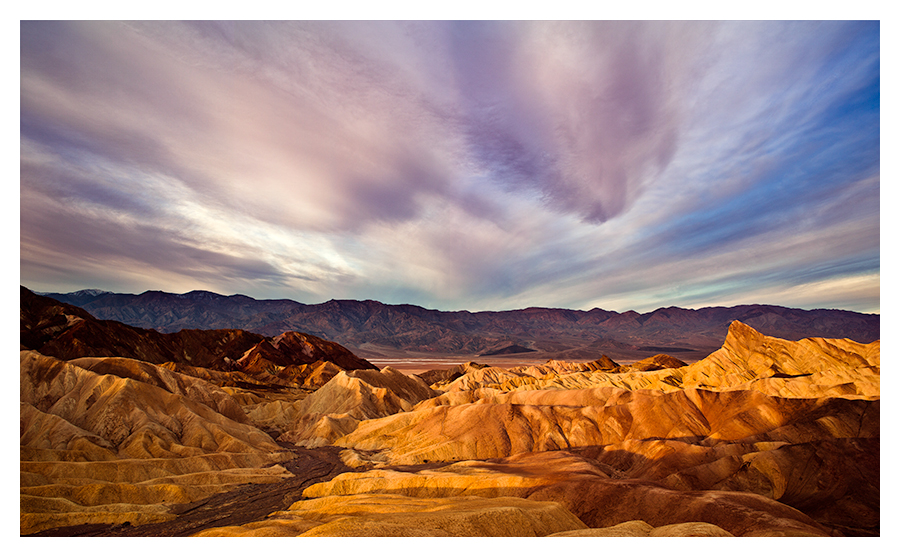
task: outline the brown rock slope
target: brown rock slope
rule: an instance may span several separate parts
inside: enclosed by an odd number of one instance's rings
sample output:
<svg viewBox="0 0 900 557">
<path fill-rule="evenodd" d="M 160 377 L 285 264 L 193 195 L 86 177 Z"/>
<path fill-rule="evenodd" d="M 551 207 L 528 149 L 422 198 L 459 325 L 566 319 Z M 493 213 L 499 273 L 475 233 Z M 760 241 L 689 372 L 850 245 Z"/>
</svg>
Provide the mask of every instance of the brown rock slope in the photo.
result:
<svg viewBox="0 0 900 557">
<path fill-rule="evenodd" d="M 547 537 L 731 537 L 730 533 L 712 524 L 700 522 L 673 524 L 655 528 L 641 520 L 635 520 L 622 523 L 612 527 L 577 530 L 551 534 Z"/>
<path fill-rule="evenodd" d="M 125 358 L 79 358 L 68 361 L 68 363 L 79 368 L 93 372 L 99 375 L 110 375 L 133 380 L 158 387 L 170 393 L 182 396 L 205 405 L 216 412 L 234 421 L 246 424 L 250 423 L 245 413 L 233 397 L 217 386 L 205 380 L 180 373 L 165 367 Z"/>
<path fill-rule="evenodd" d="M 289 474 L 277 463 L 290 458 L 267 434 L 241 420 L 230 419 L 226 414 L 241 418 L 240 409 L 226 394 L 207 383 L 148 364 L 125 359 L 88 358 L 77 362 L 95 371 L 30 351 L 22 351 L 20 369 L 20 457 L 20 532 L 24 534 L 55 527 L 92 523 L 123 523 L 140 524 L 171 519 L 173 505 L 184 504 L 242 484 L 278 481 Z"/>
<path fill-rule="evenodd" d="M 753 391 L 718 393 L 693 389 L 665 394 L 647 390 L 629 391 L 606 387 L 573 391 L 522 391 L 499 395 L 487 402 L 431 407 L 363 422 L 351 433 L 334 441 L 336 445 L 369 451 L 382 451 L 391 464 L 416 464 L 428 461 L 499 458 L 522 452 L 552 450 L 618 443 L 634 439 L 671 439 L 694 443 L 736 442 L 750 439 L 795 442 L 817 439 L 872 437 L 878 433 L 878 402 L 837 399 L 784 399 Z"/>
<path fill-rule="evenodd" d="M 598 372 L 609 372 L 617 370 L 620 366 L 604 355 L 599 360 L 584 362 L 572 362 L 549 360 L 545 364 L 514 367 L 509 369 L 470 362 L 444 370 L 433 370 L 418 375 L 428 384 L 438 390 L 450 392 L 471 391 L 483 388 L 506 390 L 512 390 L 523 387 L 532 388 L 543 380 L 572 374 Z"/>
<path fill-rule="evenodd" d="M 588 528 L 580 520 L 558 503 L 510 497 L 491 497 L 455 496 L 434 498 L 410 497 L 394 494 L 330 496 L 294 503 L 287 511 L 275 512 L 263 520 L 236 526 L 206 529 L 196 535 L 205 537 L 228 536 L 301 536 L 305 537 L 340 536 L 466 536 L 493 536 L 520 537 L 543 536 L 578 537 L 728 537 L 730 533 L 713 524 L 698 522 L 671 524 L 656 528 L 642 521 L 630 521 L 606 528 Z"/>
<path fill-rule="evenodd" d="M 658 354 L 652 357 L 644 359 L 635 363 L 630 366 L 631 370 L 638 371 L 653 371 L 662 369 L 679 368 L 688 365 L 684 362 L 671 356 L 664 354 Z"/>
<path fill-rule="evenodd" d="M 723 347 L 703 360 L 689 366 L 678 360 L 665 355 L 659 355 L 625 366 L 603 367 L 603 359 L 583 364 L 549 362 L 543 365 L 508 369 L 488 368 L 461 376 L 448 386 L 434 385 L 443 390 L 474 390 L 486 388 L 504 391 L 527 390 L 569 390 L 607 386 L 630 390 L 648 389 L 669 392 L 690 388 L 718 391 L 733 390 L 756 390 L 780 397 L 806 398 L 829 397 L 874 399 L 880 397 L 880 340 L 865 345 L 846 339 L 825 339 L 817 338 L 789 341 L 766 336 L 735 320 L 730 328 Z"/>
<path fill-rule="evenodd" d="M 444 386 L 474 369 L 482 369 L 480 368 L 490 367 L 484 364 L 479 364 L 475 362 L 469 362 L 445 369 L 434 369 L 417 374 L 426 384 L 430 386 L 438 384 Z"/>
<path fill-rule="evenodd" d="M 20 347 L 65 360 L 81 357 L 126 357 L 154 363 L 161 363 L 169 361 L 222 370 L 229 369 L 231 361 L 238 359 L 245 352 L 266 338 L 262 336 L 238 330 L 187 330 L 171 334 L 163 334 L 156 331 L 132 327 L 113 321 L 101 321 L 79 308 L 37 295 L 22 286 L 20 293 Z"/>
<path fill-rule="evenodd" d="M 289 330 L 271 339 L 262 340 L 242 355 L 237 361 L 237 367 L 249 373 L 276 372 L 286 365 L 311 364 L 318 362 L 330 362 L 343 369 L 377 369 L 374 365 L 353 355 L 349 350 L 337 344 L 309 335 Z"/>
</svg>

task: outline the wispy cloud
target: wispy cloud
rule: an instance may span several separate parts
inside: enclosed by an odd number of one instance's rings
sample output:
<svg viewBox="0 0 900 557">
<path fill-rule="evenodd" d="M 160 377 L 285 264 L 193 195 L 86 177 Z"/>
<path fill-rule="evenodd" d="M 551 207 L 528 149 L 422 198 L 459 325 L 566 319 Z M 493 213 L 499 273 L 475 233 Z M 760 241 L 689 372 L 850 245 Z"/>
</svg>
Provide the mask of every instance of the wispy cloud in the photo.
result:
<svg viewBox="0 0 900 557">
<path fill-rule="evenodd" d="M 130 291 L 206 289 L 317 302 L 330 298 L 370 298 L 444 308 L 497 309 L 535 305 L 645 310 L 672 304 L 699 306 L 737 300 L 879 311 L 880 41 L 878 22 L 23 22 L 21 26 L 21 281 L 46 291 L 96 287 Z M 839 284 L 855 284 L 852 296 L 836 294 Z"/>
</svg>

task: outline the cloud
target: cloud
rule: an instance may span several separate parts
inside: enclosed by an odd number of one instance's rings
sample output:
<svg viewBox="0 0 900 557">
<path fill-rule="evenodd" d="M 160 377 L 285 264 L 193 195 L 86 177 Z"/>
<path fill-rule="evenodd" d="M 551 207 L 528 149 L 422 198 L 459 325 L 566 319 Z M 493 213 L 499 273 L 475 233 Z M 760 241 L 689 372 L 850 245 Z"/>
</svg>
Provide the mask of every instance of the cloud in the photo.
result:
<svg viewBox="0 0 900 557">
<path fill-rule="evenodd" d="M 653 310 L 652 304 L 703 304 L 777 290 L 877 274 L 879 254 L 880 35 L 874 22 L 23 22 L 21 49 L 21 249 L 23 282 L 51 283 L 50 276 L 95 281 L 119 273 L 132 290 L 196 288 L 316 301 L 335 297 L 380 299 L 454 309 L 498 309 L 536 305 Z"/>
<path fill-rule="evenodd" d="M 686 73 L 692 71 L 689 61 L 702 51 L 697 27 L 636 22 L 569 22 L 565 23 L 503 23 L 459 24 L 453 35 L 452 67 L 465 100 L 461 105 L 461 129 L 470 147 L 473 162 L 512 191 L 534 190 L 540 193 L 547 206 L 557 211 L 574 214 L 592 224 L 602 223 L 622 213 L 669 163 L 677 149 Z"/>
</svg>

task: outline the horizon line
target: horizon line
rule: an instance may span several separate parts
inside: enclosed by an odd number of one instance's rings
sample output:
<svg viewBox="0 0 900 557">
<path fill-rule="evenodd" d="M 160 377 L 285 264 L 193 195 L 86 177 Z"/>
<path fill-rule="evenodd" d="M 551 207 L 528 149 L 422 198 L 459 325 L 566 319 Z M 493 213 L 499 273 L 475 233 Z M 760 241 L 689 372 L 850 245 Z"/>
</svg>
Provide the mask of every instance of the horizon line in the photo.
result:
<svg viewBox="0 0 900 557">
<path fill-rule="evenodd" d="M 256 298 L 242 293 L 224 294 L 208 290 L 198 289 L 192 290 L 182 293 L 178 293 L 155 289 L 148 289 L 140 293 L 117 292 L 95 288 L 85 288 L 70 292 L 54 292 L 40 291 L 22 284 L 20 285 L 38 295 L 71 295 L 83 292 L 95 291 L 104 294 L 138 296 L 155 292 L 175 296 L 186 296 L 193 293 L 205 293 L 227 298 L 240 296 L 256 301 L 287 301 L 306 306 L 322 305 L 331 302 L 356 302 L 360 303 L 371 302 L 393 307 L 409 306 L 431 311 L 446 313 L 500 313 L 532 310 L 533 309 L 570 311 L 587 313 L 596 310 L 622 315 L 633 312 L 639 315 L 651 314 L 661 310 L 670 309 L 676 309 L 694 311 L 719 308 L 730 309 L 747 306 L 753 306 L 772 307 L 803 311 L 841 311 L 864 315 L 876 315 L 880 317 L 880 312 L 863 312 L 840 308 L 829 308 L 821 307 L 809 309 L 768 303 L 746 303 L 729 306 L 723 305 L 712 305 L 697 307 L 685 307 L 673 305 L 658 307 L 650 311 L 642 312 L 631 309 L 622 312 L 595 307 L 588 310 L 562 307 L 536 306 L 501 310 L 471 310 L 467 309 L 445 310 L 427 307 L 410 303 L 389 303 L 373 299 L 333 298 L 321 302 L 313 303 L 301 302 L 291 298 Z"/>
</svg>

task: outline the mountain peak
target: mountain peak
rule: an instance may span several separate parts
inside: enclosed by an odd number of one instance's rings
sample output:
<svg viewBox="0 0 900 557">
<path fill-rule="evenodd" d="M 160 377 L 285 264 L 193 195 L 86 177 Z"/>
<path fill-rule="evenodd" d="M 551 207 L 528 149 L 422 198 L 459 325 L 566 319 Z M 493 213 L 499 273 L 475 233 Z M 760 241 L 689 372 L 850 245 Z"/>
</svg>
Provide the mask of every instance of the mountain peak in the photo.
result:
<svg viewBox="0 0 900 557">
<path fill-rule="evenodd" d="M 195 290 L 182 294 L 174 294 L 178 298 L 194 300 L 217 300 L 226 296 L 219 294 L 213 292 L 201 290 Z"/>
<path fill-rule="evenodd" d="M 762 333 L 740 321 L 736 319 L 730 323 L 724 346 L 732 347 L 740 347 L 745 350 L 748 347 L 752 348 L 759 345 L 765 337 Z"/>
<path fill-rule="evenodd" d="M 83 289 L 78 291 L 72 292 L 68 294 L 69 296 L 80 297 L 98 297 L 104 295 L 113 294 L 113 292 L 99 289 Z"/>
</svg>

